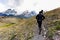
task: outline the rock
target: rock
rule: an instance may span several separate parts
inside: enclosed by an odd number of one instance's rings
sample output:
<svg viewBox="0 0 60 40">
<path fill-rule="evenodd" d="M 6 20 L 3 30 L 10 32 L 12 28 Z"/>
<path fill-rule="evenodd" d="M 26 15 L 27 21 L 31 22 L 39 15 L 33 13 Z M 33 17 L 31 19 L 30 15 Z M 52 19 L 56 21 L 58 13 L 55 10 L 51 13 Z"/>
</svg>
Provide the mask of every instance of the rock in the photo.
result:
<svg viewBox="0 0 60 40">
<path fill-rule="evenodd" d="M 58 31 L 57 31 L 55 35 L 53 37 L 54 40 L 60 40 L 60 30 Z"/>
</svg>

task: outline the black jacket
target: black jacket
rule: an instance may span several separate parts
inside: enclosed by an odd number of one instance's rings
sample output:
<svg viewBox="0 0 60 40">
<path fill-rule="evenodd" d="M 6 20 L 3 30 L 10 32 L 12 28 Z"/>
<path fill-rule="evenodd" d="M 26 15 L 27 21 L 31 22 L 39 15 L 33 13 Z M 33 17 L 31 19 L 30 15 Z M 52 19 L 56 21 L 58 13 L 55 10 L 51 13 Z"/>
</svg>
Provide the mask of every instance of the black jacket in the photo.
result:
<svg viewBox="0 0 60 40">
<path fill-rule="evenodd" d="M 36 17 L 37 21 L 41 21 L 45 19 L 45 18 L 42 14 L 38 14 Z"/>
</svg>

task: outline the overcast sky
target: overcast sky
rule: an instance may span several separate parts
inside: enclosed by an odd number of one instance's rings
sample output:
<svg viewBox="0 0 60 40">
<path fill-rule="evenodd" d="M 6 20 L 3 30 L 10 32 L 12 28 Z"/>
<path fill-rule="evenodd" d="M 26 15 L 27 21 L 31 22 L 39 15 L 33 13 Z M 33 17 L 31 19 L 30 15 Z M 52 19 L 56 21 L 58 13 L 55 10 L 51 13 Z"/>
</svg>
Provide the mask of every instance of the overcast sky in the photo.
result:
<svg viewBox="0 0 60 40">
<path fill-rule="evenodd" d="M 54 9 L 60 7 L 60 0 L 0 0 L 0 12 L 5 11 L 5 10 L 10 8 L 13 9 L 17 10 L 19 12 L 27 10 L 32 11 L 30 10 L 35 10 L 37 12 L 41 10 L 42 9 L 45 11 L 53 10 Z"/>
</svg>

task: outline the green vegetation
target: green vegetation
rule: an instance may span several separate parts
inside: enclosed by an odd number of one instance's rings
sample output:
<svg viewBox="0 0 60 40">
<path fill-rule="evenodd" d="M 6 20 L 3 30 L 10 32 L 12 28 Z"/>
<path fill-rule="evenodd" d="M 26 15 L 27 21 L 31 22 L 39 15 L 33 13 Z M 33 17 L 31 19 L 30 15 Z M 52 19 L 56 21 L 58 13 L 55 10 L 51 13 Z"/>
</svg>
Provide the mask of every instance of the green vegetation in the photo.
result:
<svg viewBox="0 0 60 40">
<path fill-rule="evenodd" d="M 0 27 L 0 28 L 3 27 L 1 28 L 6 27 L 13 26 L 15 24 L 13 23 L 9 23 L 7 24 L 6 22 L 6 24 Z"/>
<path fill-rule="evenodd" d="M 47 33 L 47 37 L 50 39 L 52 39 L 55 34 L 55 31 L 56 33 L 59 29 L 60 31 L 60 8 L 58 8 L 47 12 L 44 14 L 46 18 L 45 21 L 47 23 L 43 24 L 47 26 L 45 26 L 48 31 Z"/>
<path fill-rule="evenodd" d="M 54 26 L 48 28 L 48 37 L 51 38 L 52 38 L 56 31 L 59 30 L 60 30 L 60 21 L 56 21 L 51 23 L 55 24 L 54 25 Z"/>
<path fill-rule="evenodd" d="M 13 40 L 16 36 L 17 35 L 12 35 L 11 39 L 9 40 Z"/>
<path fill-rule="evenodd" d="M 52 27 L 48 29 L 48 37 L 51 38 L 52 38 L 55 32 L 56 32 L 55 28 Z"/>
<path fill-rule="evenodd" d="M 57 30 L 60 30 L 60 25 L 58 25 L 54 28 Z"/>
</svg>

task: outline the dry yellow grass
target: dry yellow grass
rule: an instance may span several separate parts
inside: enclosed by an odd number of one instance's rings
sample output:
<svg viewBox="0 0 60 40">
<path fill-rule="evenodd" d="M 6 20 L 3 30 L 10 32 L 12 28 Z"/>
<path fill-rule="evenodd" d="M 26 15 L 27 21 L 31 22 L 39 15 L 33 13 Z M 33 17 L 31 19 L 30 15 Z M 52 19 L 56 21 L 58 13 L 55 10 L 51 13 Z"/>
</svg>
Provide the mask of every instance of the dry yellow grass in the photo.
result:
<svg viewBox="0 0 60 40">
<path fill-rule="evenodd" d="M 3 26 L 7 26 L 5 27 L 2 26 L 0 29 L 0 36 L 2 36 L 0 39 L 3 40 L 15 40 L 13 39 L 22 40 L 29 40 L 33 37 L 34 31 L 34 29 L 36 26 L 35 27 L 36 23 L 35 17 L 34 17 L 27 19 L 22 19 L 16 18 L 12 18 L 6 17 L 8 18 L 4 18 L 4 19 L 0 21 L 4 21 L 2 22 L 7 24 Z M 14 25 L 11 24 L 11 25 L 8 23 L 13 23 Z M 11 21 L 11 19 L 12 19 L 12 20 Z M 8 21 L 8 22 L 7 23 L 7 21 Z"/>
</svg>

